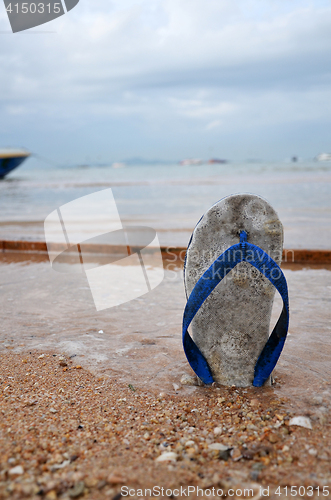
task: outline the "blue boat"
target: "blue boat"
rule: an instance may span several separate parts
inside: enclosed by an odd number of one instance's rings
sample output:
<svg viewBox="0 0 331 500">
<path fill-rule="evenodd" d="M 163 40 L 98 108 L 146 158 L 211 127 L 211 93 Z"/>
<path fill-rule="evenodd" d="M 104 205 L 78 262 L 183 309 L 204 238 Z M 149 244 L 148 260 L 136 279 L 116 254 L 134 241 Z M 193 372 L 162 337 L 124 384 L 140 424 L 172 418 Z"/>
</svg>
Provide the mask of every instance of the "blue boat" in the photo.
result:
<svg viewBox="0 0 331 500">
<path fill-rule="evenodd" d="M 0 149 L 0 179 L 4 178 L 7 174 L 19 166 L 26 158 L 30 156 L 30 154 L 28 151 L 21 149 Z"/>
</svg>

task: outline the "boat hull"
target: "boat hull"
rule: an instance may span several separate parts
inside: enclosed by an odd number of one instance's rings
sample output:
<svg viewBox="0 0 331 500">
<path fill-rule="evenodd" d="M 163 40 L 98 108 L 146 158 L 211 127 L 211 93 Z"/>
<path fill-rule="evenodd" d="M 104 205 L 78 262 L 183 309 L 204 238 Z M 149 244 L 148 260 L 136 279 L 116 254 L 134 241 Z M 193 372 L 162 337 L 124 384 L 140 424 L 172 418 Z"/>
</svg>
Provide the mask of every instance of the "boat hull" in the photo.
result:
<svg viewBox="0 0 331 500">
<path fill-rule="evenodd" d="M 12 155 L 8 154 L 2 155 L 0 153 L 0 179 L 2 179 L 10 172 L 19 166 L 29 155 L 28 153 L 23 154 L 21 153 L 18 154 L 12 153 Z"/>
</svg>

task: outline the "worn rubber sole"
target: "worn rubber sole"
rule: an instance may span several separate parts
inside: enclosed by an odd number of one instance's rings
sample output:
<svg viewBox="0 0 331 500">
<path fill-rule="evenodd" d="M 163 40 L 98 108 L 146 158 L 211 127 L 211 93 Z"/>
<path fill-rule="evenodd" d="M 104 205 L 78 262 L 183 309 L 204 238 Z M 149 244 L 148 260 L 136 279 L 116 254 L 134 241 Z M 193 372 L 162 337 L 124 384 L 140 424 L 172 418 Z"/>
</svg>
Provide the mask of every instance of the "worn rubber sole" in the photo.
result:
<svg viewBox="0 0 331 500">
<path fill-rule="evenodd" d="M 221 281 L 202 305 L 192 322 L 191 334 L 194 341 L 201 351 L 208 363 L 215 382 L 228 386 L 234 385 L 240 387 L 252 386 L 255 364 L 269 336 L 270 322 L 275 289 L 263 275 L 247 262 L 241 262 Z M 239 242 L 240 231 L 246 231 L 249 242 L 263 249 L 277 264 L 281 263 L 283 243 L 283 227 L 274 209 L 261 197 L 250 194 L 239 194 L 224 198 L 211 207 L 200 220 L 194 230 L 187 251 L 184 272 L 185 291 L 188 297 L 201 276 L 222 253 L 230 247 Z M 271 384 L 269 378 L 265 385 Z"/>
</svg>

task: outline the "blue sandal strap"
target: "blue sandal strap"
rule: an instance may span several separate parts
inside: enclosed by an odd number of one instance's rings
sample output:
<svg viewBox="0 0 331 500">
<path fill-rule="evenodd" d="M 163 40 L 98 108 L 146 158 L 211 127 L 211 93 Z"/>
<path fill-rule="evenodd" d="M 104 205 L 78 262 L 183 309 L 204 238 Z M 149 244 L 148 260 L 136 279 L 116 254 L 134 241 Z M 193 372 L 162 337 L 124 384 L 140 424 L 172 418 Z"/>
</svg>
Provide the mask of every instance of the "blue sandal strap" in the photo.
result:
<svg viewBox="0 0 331 500">
<path fill-rule="evenodd" d="M 249 263 L 261 272 L 275 287 L 281 295 L 283 302 L 283 309 L 275 327 L 259 357 L 255 366 L 253 386 L 262 386 L 269 377 L 277 362 L 283 348 L 287 334 L 289 319 L 289 309 L 287 283 L 285 277 L 280 268 L 274 260 L 260 248 L 247 242 L 247 234 L 243 230 L 240 235 L 240 243 L 232 246 L 216 259 L 194 286 L 186 305 L 183 318 L 182 340 L 185 353 L 189 363 L 200 379 L 206 384 L 212 384 L 213 376 L 206 360 L 198 347 L 188 333 L 188 327 L 203 303 L 218 284 L 237 264 L 244 261 Z"/>
</svg>

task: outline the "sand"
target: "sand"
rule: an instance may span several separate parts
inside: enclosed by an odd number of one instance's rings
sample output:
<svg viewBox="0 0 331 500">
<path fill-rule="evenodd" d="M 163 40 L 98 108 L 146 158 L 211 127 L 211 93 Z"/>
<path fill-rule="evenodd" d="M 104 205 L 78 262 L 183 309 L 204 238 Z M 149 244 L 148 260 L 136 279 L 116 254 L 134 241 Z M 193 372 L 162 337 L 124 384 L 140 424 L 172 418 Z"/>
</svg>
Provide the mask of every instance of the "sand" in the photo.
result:
<svg viewBox="0 0 331 500">
<path fill-rule="evenodd" d="M 163 496 L 177 497 L 186 496 L 190 485 L 190 498 L 197 498 L 196 486 L 200 488 L 198 497 L 209 496 L 235 498 L 247 498 L 265 498 L 269 490 L 269 498 L 285 498 L 285 487 L 299 487 L 302 498 L 323 498 L 323 487 L 331 486 L 331 428 L 327 411 L 311 415 L 312 429 L 290 425 L 291 418 L 300 415 L 290 409 L 289 400 L 277 397 L 274 388 L 254 388 L 242 389 L 212 386 L 196 388 L 193 395 L 183 394 L 181 387 L 175 387 L 174 394 L 164 394 L 149 387 L 144 388 L 122 383 L 111 377 L 95 376 L 71 359 L 56 352 L 26 352 L 17 354 L 8 349 L 1 353 L 0 408 L 2 415 L 0 427 L 1 464 L 0 469 L 0 498 L 25 498 L 66 499 L 83 497 L 87 499 L 118 499 L 130 491 L 130 498 L 150 498 L 153 491 L 145 493 L 144 488 L 164 487 Z M 169 460 L 158 461 L 159 457 L 170 451 Z M 162 496 L 162 490 L 154 490 L 154 497 Z M 315 404 L 322 405 L 322 399 Z"/>
</svg>

